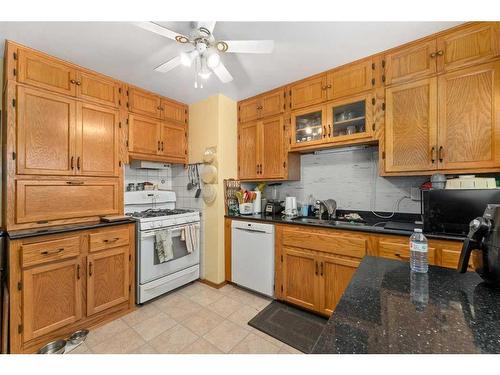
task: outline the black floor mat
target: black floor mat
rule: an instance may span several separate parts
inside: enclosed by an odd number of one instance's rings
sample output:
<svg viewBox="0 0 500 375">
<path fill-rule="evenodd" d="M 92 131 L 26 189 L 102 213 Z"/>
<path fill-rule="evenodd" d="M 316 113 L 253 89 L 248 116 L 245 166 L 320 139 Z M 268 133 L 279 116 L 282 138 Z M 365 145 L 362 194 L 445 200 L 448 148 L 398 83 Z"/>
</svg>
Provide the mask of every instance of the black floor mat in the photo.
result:
<svg viewBox="0 0 500 375">
<path fill-rule="evenodd" d="M 290 306 L 274 300 L 273 302 L 247 323 L 251 326 L 305 353 L 310 353 L 319 336 L 322 332 L 328 320 L 318 316 Z"/>
</svg>

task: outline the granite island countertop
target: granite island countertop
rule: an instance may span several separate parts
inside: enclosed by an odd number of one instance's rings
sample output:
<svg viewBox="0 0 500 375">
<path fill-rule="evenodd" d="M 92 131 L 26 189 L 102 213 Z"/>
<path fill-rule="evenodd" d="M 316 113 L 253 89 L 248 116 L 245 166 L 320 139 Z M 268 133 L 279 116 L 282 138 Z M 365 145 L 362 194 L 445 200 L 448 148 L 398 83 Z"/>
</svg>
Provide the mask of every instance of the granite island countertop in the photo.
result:
<svg viewBox="0 0 500 375">
<path fill-rule="evenodd" d="M 263 213 L 262 214 L 242 215 L 225 215 L 226 218 L 238 220 L 245 220 L 280 224 L 303 225 L 330 229 L 338 229 L 380 234 L 389 234 L 407 236 L 411 236 L 414 228 L 422 228 L 422 224 L 417 224 L 413 221 L 398 219 L 400 220 L 378 218 L 369 220 L 361 225 L 357 224 L 351 224 L 347 222 L 335 224 L 335 225 L 319 223 L 305 223 L 289 218 L 287 218 L 282 215 L 267 215 Z M 458 241 L 463 241 L 466 235 L 455 235 L 439 233 L 424 233 L 428 239 L 434 239 Z M 390 227 L 387 225 L 395 222 L 400 225 Z"/>
<path fill-rule="evenodd" d="M 356 272 L 311 353 L 381 353 L 430 353 L 500 353 L 500 289 L 489 286 L 474 272 L 459 274 L 454 270 L 431 266 L 427 274 L 411 274 L 408 263 L 375 257 L 366 256 Z"/>
</svg>

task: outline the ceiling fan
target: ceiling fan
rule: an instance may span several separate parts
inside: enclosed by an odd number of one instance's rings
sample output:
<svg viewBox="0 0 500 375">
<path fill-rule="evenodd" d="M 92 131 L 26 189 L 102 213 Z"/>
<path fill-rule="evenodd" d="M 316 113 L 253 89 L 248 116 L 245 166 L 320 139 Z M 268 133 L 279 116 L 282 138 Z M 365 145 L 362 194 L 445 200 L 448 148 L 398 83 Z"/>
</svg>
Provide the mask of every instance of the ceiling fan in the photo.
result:
<svg viewBox="0 0 500 375">
<path fill-rule="evenodd" d="M 139 22 L 135 23 L 138 27 L 174 40 L 182 44 L 190 44 L 195 48 L 190 51 L 182 52 L 179 55 L 156 67 L 155 71 L 165 73 L 180 65 L 188 66 L 189 67 L 194 64 L 195 72 L 195 88 L 203 88 L 203 82 L 197 79 L 207 80 L 210 76 L 212 72 L 224 83 L 232 81 L 233 77 L 222 62 L 219 54 L 226 53 L 254 53 L 261 54 L 272 53 L 274 46 L 274 40 L 228 40 L 226 41 L 218 40 L 213 36 L 213 32 L 216 22 L 214 21 L 205 22 L 193 22 L 193 29 L 187 36 L 168 29 L 153 22 Z"/>
</svg>

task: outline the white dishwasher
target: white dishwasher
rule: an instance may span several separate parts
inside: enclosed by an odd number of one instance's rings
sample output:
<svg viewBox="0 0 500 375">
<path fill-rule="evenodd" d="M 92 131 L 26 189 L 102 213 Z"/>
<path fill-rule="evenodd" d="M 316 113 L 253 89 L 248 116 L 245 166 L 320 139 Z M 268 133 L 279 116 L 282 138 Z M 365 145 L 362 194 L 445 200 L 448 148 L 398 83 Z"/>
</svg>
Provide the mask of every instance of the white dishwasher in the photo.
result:
<svg viewBox="0 0 500 375">
<path fill-rule="evenodd" d="M 238 285 L 263 294 L 272 297 L 274 296 L 274 260 L 275 250 L 274 225 L 253 222 L 232 220 L 232 258 L 231 262 L 232 270 L 232 281 Z"/>
</svg>

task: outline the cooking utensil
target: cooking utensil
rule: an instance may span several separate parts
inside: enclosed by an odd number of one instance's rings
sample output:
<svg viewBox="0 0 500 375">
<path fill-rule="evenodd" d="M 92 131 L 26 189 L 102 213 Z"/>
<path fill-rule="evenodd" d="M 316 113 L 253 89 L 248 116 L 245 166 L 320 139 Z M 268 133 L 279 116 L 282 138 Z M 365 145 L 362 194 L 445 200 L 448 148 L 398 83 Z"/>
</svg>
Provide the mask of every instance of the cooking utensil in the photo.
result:
<svg viewBox="0 0 500 375">
<path fill-rule="evenodd" d="M 64 354 L 67 341 L 63 339 L 61 339 L 54 341 L 50 342 L 41 348 L 39 349 L 38 354 Z"/>
<path fill-rule="evenodd" d="M 195 198 L 199 198 L 201 194 L 201 186 L 199 173 L 198 166 L 196 163 L 195 167 L 196 177 L 196 183 L 198 187 L 195 194 Z"/>
<path fill-rule="evenodd" d="M 84 341 L 85 341 L 86 338 L 89 332 L 87 329 L 83 329 L 75 332 L 68 338 L 67 343 L 73 345 L 78 345 Z"/>
<path fill-rule="evenodd" d="M 192 190 L 195 186 L 193 182 L 192 171 L 192 165 L 188 165 L 188 181 L 187 188 L 188 190 Z"/>
<path fill-rule="evenodd" d="M 202 170 L 201 173 L 201 177 L 202 181 L 206 184 L 211 184 L 215 183 L 217 175 L 217 169 L 215 166 L 211 165 L 204 165 Z"/>
</svg>

